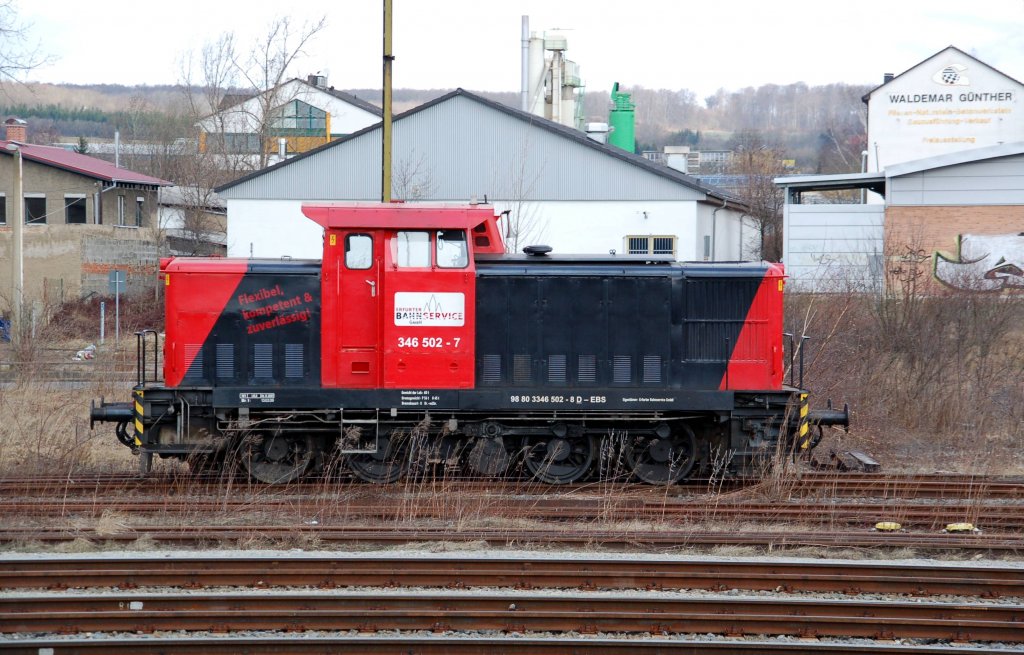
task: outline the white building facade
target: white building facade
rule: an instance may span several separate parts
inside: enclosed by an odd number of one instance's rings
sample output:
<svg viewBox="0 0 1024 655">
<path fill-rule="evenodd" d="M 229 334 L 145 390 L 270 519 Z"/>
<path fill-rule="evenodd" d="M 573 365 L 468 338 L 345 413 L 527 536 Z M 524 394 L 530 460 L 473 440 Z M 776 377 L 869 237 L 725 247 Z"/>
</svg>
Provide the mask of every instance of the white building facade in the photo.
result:
<svg viewBox="0 0 1024 655">
<path fill-rule="evenodd" d="M 937 156 L 946 153 L 1014 142 L 1024 141 L 1024 85 L 953 46 L 949 46 L 869 92 L 865 99 L 868 105 L 868 171 L 881 171 L 890 165 Z"/>
</svg>

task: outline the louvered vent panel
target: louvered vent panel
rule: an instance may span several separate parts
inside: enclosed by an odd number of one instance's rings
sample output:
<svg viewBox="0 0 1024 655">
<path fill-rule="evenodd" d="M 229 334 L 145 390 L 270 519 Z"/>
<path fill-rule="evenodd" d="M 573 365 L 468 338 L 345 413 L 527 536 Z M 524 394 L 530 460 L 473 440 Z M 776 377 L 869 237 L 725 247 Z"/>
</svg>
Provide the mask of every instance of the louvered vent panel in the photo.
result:
<svg viewBox="0 0 1024 655">
<path fill-rule="evenodd" d="M 184 347 L 185 360 L 186 362 L 191 360 L 191 364 L 186 372 L 185 377 L 189 379 L 202 379 L 204 367 L 203 353 L 201 344 L 185 344 Z"/>
<path fill-rule="evenodd" d="M 273 379 L 273 348 L 272 344 L 254 344 L 253 363 L 253 377 L 259 379 Z"/>
<path fill-rule="evenodd" d="M 662 358 L 659 356 L 649 356 L 643 357 L 643 383 L 659 383 L 662 381 L 661 368 Z"/>
<path fill-rule="evenodd" d="M 627 384 L 631 382 L 631 357 L 627 355 L 617 355 L 613 357 L 613 383 Z"/>
<path fill-rule="evenodd" d="M 524 354 L 515 354 L 513 361 L 513 382 L 517 384 L 527 384 L 532 382 L 531 365 L 531 360 L 530 355 Z"/>
<path fill-rule="evenodd" d="M 235 349 L 234 344 L 226 343 L 220 343 L 216 345 L 216 377 L 219 379 L 231 379 L 235 377 Z"/>
<path fill-rule="evenodd" d="M 579 355 L 578 364 L 578 381 L 581 383 L 595 383 L 597 375 L 596 355 Z"/>
<path fill-rule="evenodd" d="M 496 354 L 483 355 L 483 360 L 482 381 L 486 384 L 496 384 L 502 382 L 501 356 Z"/>
<path fill-rule="evenodd" d="M 548 382 L 554 384 L 565 384 L 567 380 L 567 359 L 565 355 L 549 355 L 548 360 Z"/>
<path fill-rule="evenodd" d="M 293 379 L 304 377 L 304 344 L 285 344 L 285 377 Z"/>
</svg>

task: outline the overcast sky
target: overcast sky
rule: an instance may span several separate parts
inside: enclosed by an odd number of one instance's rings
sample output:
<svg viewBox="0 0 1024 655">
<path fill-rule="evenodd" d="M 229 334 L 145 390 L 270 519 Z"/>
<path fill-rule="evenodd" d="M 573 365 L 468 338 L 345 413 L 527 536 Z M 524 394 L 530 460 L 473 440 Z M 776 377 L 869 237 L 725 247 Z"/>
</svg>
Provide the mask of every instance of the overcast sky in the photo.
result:
<svg viewBox="0 0 1024 655">
<path fill-rule="evenodd" d="M 566 30 L 569 58 L 577 62 L 588 90 L 610 90 L 612 83 L 695 91 L 700 99 L 720 88 L 730 90 L 770 83 L 880 83 L 884 72 L 900 73 L 948 45 L 954 45 L 1019 80 L 1024 80 L 1024 0 L 859 0 L 855 2 L 763 0 L 634 0 L 617 2 L 569 0 L 394 0 L 394 87 L 519 91 L 521 15 L 529 15 L 531 31 Z M 98 5 L 74 0 L 17 0 L 20 19 L 31 24 L 30 33 L 56 61 L 30 75 L 32 80 L 59 83 L 167 84 L 179 81 L 181 56 L 226 32 L 234 32 L 240 44 L 250 45 L 285 8 L 296 24 L 326 16 L 328 24 L 293 71 L 298 77 L 321 70 L 336 88 L 380 88 L 382 4 L 380 0 L 304 0 L 292 3 L 258 0 L 108 0 Z"/>
</svg>

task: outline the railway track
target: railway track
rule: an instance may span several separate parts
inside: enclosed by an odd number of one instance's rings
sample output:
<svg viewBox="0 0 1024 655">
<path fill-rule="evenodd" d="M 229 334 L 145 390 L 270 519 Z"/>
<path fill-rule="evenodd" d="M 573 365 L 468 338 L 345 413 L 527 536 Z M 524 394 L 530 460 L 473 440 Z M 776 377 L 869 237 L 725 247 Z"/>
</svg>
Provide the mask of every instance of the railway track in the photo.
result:
<svg viewBox="0 0 1024 655">
<path fill-rule="evenodd" d="M 471 591 L 410 593 L 362 590 L 357 592 L 219 593 L 198 592 L 150 594 L 123 592 L 95 596 L 57 593 L 0 598 L 0 633 L 156 632 L 169 630 L 211 632 L 274 631 L 400 631 L 533 633 L 544 632 L 591 634 L 718 634 L 732 636 L 856 637 L 870 639 L 931 639 L 967 642 L 1013 642 L 1023 639 L 1024 605 L 966 604 L 957 602 L 897 601 L 772 597 L 766 598 L 674 597 L 581 593 L 544 594 L 507 590 L 499 594 Z"/>
<path fill-rule="evenodd" d="M 1003 530 L 1024 530 L 1024 504 L 991 504 L 971 502 L 957 504 L 923 505 L 906 502 L 865 503 L 861 502 L 831 503 L 825 507 L 800 503 L 788 505 L 776 503 L 694 503 L 674 499 L 652 500 L 626 500 L 555 498 L 540 501 L 536 498 L 503 498 L 496 496 L 489 501 L 480 501 L 474 512 L 479 515 L 520 516 L 546 522 L 647 520 L 652 521 L 747 521 L 804 523 L 831 525 L 872 525 L 881 520 L 897 520 L 905 527 L 937 529 L 952 523 L 965 522 Z M 315 517 L 320 524 L 328 521 L 445 519 L 453 514 L 452 506 L 424 499 L 422 504 L 410 505 L 385 498 L 375 501 L 328 498 L 238 498 L 207 500 L 178 496 L 170 498 L 94 499 L 62 499 L 0 500 L 0 516 L 63 518 L 76 517 L 99 517 L 109 512 L 145 516 L 217 515 L 258 512 L 262 515 Z"/>
<path fill-rule="evenodd" d="M 532 545 L 583 547 L 680 549 L 698 546 L 747 546 L 771 549 L 811 547 L 835 548 L 911 548 L 926 551 L 985 551 L 1009 553 L 1024 553 L 1024 535 L 1019 532 L 951 534 L 915 532 L 888 532 L 808 529 L 746 530 L 702 530 L 693 527 L 652 529 L 647 527 L 629 528 L 593 528 L 578 525 L 568 529 L 477 528 L 454 525 L 436 527 L 396 524 L 388 528 L 358 525 L 339 527 L 290 523 L 286 525 L 130 525 L 98 528 L 64 527 L 0 527 L 0 542 L 57 544 L 83 540 L 98 544 L 130 544 L 139 540 L 175 547 L 262 542 L 324 546 L 359 545 L 363 546 L 402 545 L 427 542 L 476 543 L 502 547 Z"/>
<path fill-rule="evenodd" d="M 1016 477 L 940 474 L 928 475 L 906 474 L 803 473 L 798 477 L 766 481 L 739 479 L 717 481 L 702 479 L 665 487 L 637 484 L 624 481 L 602 481 L 561 485 L 550 485 L 530 480 L 509 480 L 435 479 L 413 480 L 386 487 L 413 490 L 428 488 L 442 489 L 446 493 L 587 495 L 614 493 L 624 495 L 671 497 L 697 494 L 738 492 L 755 494 L 767 487 L 774 493 L 786 493 L 794 496 L 827 495 L 838 497 L 961 499 L 979 498 L 1024 499 L 1024 478 Z M 131 492 L 146 492 L 163 495 L 187 491 L 193 493 L 255 492 L 272 490 L 274 494 L 296 494 L 380 488 L 371 485 L 343 480 L 321 479 L 270 487 L 224 476 L 168 475 L 143 478 L 129 474 L 85 474 L 44 477 L 0 477 L 0 494 L 6 496 L 108 494 Z"/>
<path fill-rule="evenodd" d="M 1024 501 L 1024 485 L 1017 479 L 950 475 L 892 477 L 875 474 L 808 474 L 784 482 L 749 484 L 729 493 L 709 494 L 707 482 L 665 487 L 631 484 L 597 483 L 556 486 L 513 480 L 466 480 L 379 485 L 320 482 L 267 487 L 219 478 L 168 476 L 143 479 L 122 474 L 34 480 L 10 478 L 0 481 L 0 517 L 12 519 L 0 523 L 0 543 L 89 541 L 126 544 L 141 538 L 168 545 L 190 545 L 214 542 L 234 544 L 260 539 L 281 543 L 398 544 L 420 541 L 480 541 L 496 545 L 535 543 L 629 547 L 678 547 L 715 544 L 766 547 L 908 547 L 932 550 L 971 549 L 1015 552 L 1024 548 Z M 951 522 L 981 525 L 985 534 L 938 534 Z M 895 521 L 904 525 L 904 531 L 888 535 L 870 531 L 879 521 Z M 745 530 L 727 529 L 742 524 Z"/>
<path fill-rule="evenodd" d="M 568 653 L 586 653 L 596 655 L 624 655 L 651 654 L 694 655 L 714 653 L 733 655 L 1000 655 L 1017 652 L 1001 646 L 954 645 L 950 646 L 906 645 L 894 643 L 833 643 L 816 640 L 810 642 L 660 638 L 564 638 L 448 636 L 344 636 L 307 634 L 286 637 L 276 633 L 251 637 L 172 637 L 150 638 L 128 637 L 76 639 L 28 639 L 0 646 L 8 655 L 38 655 L 44 652 L 58 652 L 62 655 L 234 655 L 241 653 L 252 655 L 323 655 L 331 653 L 352 652 L 368 655 L 562 655 Z"/>
<path fill-rule="evenodd" d="M 16 653 L 325 653 L 351 650 L 364 653 L 758 653 L 859 653 L 936 655 L 1020 652 L 1024 606 L 1011 601 L 1024 591 L 1024 567 L 827 561 L 704 560 L 661 558 L 374 556 L 287 556 L 273 556 L 150 558 L 79 557 L 30 559 L 8 556 L 0 561 L 0 651 Z M 724 595 L 694 590 L 776 591 L 771 595 Z M 787 595 L 789 591 L 850 594 L 841 598 Z M 91 592 L 63 590 L 65 586 L 92 588 Z M 89 640 L 67 636 L 88 631 Z M 923 596 L 909 601 L 904 594 Z"/>
<path fill-rule="evenodd" d="M 509 557 L 336 555 L 255 556 L 240 554 L 214 556 L 184 555 L 172 558 L 136 554 L 129 558 L 75 556 L 65 557 L 0 558 L 0 590 L 175 587 L 182 588 L 239 587 L 265 589 L 277 587 L 338 588 L 354 587 L 491 588 L 613 590 L 732 590 L 859 594 L 870 593 L 925 596 L 954 595 L 985 598 L 1024 597 L 1024 566 L 889 563 L 869 561 L 715 560 L 644 557 Z"/>
</svg>

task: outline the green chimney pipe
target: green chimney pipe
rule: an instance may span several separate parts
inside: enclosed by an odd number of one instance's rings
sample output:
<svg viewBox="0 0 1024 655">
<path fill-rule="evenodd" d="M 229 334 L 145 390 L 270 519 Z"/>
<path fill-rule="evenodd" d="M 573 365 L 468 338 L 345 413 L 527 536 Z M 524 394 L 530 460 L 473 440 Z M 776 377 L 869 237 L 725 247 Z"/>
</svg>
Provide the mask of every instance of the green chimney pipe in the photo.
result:
<svg viewBox="0 0 1024 655">
<path fill-rule="evenodd" d="M 635 141 L 634 128 L 635 120 L 634 113 L 635 105 L 631 100 L 631 94 L 619 91 L 619 85 L 617 81 L 613 86 L 611 97 L 613 104 L 609 117 L 609 124 L 611 129 L 608 139 L 609 143 L 631 153 L 635 153 Z"/>
</svg>

